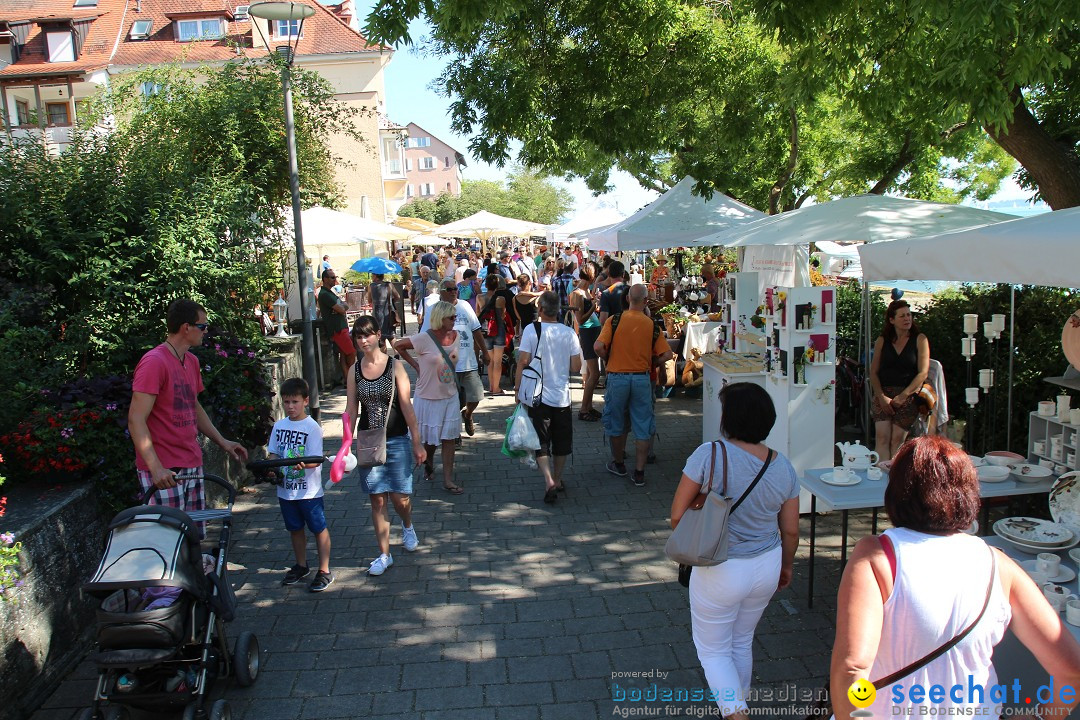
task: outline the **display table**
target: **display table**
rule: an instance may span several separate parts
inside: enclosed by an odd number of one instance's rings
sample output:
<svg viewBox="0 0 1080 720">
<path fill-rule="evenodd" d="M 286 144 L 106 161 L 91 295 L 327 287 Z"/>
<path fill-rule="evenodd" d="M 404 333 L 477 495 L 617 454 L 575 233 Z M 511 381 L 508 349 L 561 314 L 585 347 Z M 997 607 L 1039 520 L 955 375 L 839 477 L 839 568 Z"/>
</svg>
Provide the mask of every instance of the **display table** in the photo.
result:
<svg viewBox="0 0 1080 720">
<path fill-rule="evenodd" d="M 1049 676 L 1030 652 L 1016 637 L 1010 629 L 1005 634 L 1001 642 L 994 648 L 993 661 L 998 677 L 998 684 L 1011 685 L 1018 678 L 1022 689 L 1021 698 L 1032 697 L 1040 686 L 1048 684 Z M 1006 555 L 1018 562 L 1032 560 L 1034 556 L 1017 548 L 996 535 L 984 538 L 989 546 L 1000 548 Z M 1065 622 L 1065 615 L 1061 612 L 1062 627 L 1069 632 L 1076 640 L 1080 642 L 1080 628 Z M 1063 565 L 1075 570 L 1077 566 L 1064 550 L 1056 553 L 1063 559 Z M 1006 703 L 1008 707 L 1024 708 L 1030 713 L 1030 706 L 1025 705 L 1022 698 L 1020 704 Z M 1077 580 L 1064 584 L 1070 592 L 1077 592 Z M 1080 711 L 1074 710 L 1068 717 L 1080 718 Z"/>
<path fill-rule="evenodd" d="M 874 481 L 867 479 L 865 470 L 856 472 L 864 480 L 855 486 L 834 486 L 822 481 L 821 477 L 833 468 L 807 470 L 800 478 L 800 486 L 811 494 L 810 513 L 810 532 L 808 586 L 808 606 L 812 608 L 815 567 L 817 502 L 821 500 L 831 509 L 842 511 L 842 525 L 841 564 L 846 563 L 848 539 L 848 512 L 854 509 L 873 509 L 872 533 L 877 534 L 877 509 L 883 506 L 888 477 L 885 473 L 880 480 Z M 1048 492 L 1056 478 L 1052 477 L 1038 483 L 1019 483 L 1013 480 L 997 483 L 980 483 L 980 499 L 1005 497 Z M 981 527 L 981 532 L 989 532 L 989 528 Z M 984 527 L 986 513 L 984 508 Z"/>
<path fill-rule="evenodd" d="M 720 346 L 720 338 L 724 326 L 724 322 L 700 321 L 686 324 L 682 330 L 683 337 L 682 358 L 687 359 L 692 359 L 691 350 L 697 349 L 701 354 L 716 352 Z"/>
</svg>

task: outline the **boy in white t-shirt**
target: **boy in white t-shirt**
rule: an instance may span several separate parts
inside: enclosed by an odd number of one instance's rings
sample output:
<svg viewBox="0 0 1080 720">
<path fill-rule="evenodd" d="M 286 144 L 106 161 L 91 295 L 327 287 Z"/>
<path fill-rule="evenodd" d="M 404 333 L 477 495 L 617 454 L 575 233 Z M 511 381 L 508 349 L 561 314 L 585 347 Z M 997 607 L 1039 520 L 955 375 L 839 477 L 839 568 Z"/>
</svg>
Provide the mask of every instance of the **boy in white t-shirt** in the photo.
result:
<svg viewBox="0 0 1080 720">
<path fill-rule="evenodd" d="M 309 587 L 310 592 L 322 592 L 335 580 L 329 568 L 330 538 L 325 517 L 321 476 L 322 461 L 286 467 L 284 479 L 277 492 L 285 527 L 290 532 L 296 563 L 285 575 L 282 585 L 294 585 L 311 572 L 307 564 L 307 540 L 304 530 L 305 524 L 315 538 L 318 553 L 319 569 Z M 323 456 L 322 432 L 319 423 L 308 416 L 309 386 L 302 378 L 290 378 L 281 385 L 280 393 L 286 416 L 274 424 L 267 447 L 270 458 L 283 458 L 311 456 Z"/>
</svg>

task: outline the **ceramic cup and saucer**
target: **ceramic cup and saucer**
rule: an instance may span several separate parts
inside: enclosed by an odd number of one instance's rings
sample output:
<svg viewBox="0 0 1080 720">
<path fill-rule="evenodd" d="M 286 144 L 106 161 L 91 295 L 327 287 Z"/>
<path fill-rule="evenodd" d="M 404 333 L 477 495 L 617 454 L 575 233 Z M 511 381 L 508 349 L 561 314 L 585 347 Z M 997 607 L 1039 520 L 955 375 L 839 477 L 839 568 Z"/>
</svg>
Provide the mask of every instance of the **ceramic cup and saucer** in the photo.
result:
<svg viewBox="0 0 1080 720">
<path fill-rule="evenodd" d="M 831 471 L 824 473 L 821 477 L 822 482 L 836 486 L 849 486 L 859 484 L 862 480 L 861 474 L 851 468 L 847 467 L 837 466 Z"/>
</svg>

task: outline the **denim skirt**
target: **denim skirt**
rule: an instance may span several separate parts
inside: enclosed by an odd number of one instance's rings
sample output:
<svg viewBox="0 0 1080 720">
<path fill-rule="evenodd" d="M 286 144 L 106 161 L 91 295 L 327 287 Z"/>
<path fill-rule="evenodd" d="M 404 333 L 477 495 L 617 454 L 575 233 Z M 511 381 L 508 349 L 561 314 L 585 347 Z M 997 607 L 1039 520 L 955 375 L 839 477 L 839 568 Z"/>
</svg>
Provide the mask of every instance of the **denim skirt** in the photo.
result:
<svg viewBox="0 0 1080 720">
<path fill-rule="evenodd" d="M 389 492 L 408 495 L 413 493 L 412 476 L 412 457 L 410 436 L 408 434 L 394 437 L 388 437 L 386 443 L 386 464 L 370 468 L 358 468 L 362 488 L 368 495 L 381 494 Z"/>
</svg>

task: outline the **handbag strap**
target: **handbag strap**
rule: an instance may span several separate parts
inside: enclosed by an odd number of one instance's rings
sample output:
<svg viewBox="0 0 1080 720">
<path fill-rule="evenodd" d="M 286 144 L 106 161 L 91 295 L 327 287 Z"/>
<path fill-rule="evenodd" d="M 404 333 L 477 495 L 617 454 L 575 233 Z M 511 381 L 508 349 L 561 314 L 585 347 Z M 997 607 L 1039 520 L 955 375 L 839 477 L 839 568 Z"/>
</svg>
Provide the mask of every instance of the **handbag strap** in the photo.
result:
<svg viewBox="0 0 1080 720">
<path fill-rule="evenodd" d="M 390 399 L 385 416 L 383 429 L 386 430 L 388 427 L 389 419 L 396 395 L 396 377 L 393 368 L 393 357 L 388 357 L 387 361 L 391 368 L 390 372 L 391 390 Z"/>
<path fill-rule="evenodd" d="M 996 578 L 996 559 L 993 554 L 993 550 L 988 547 L 991 557 L 991 574 L 983 605 L 977 617 L 960 633 L 919 660 L 879 680 L 872 683 L 876 689 L 894 684 L 897 681 L 923 667 L 947 652 L 967 636 L 981 620 L 987 609 L 992 593 Z"/>
<path fill-rule="evenodd" d="M 733 505 L 729 514 L 734 512 L 738 507 L 746 498 L 762 478 L 771 462 L 773 455 L 773 451 L 767 447 L 767 456 L 761 468 L 752 482 L 740 497 Z M 726 475 L 724 492 L 726 493 Z M 726 449 L 725 451 L 725 461 L 726 459 Z"/>
<path fill-rule="evenodd" d="M 447 365 L 455 381 L 455 385 L 460 393 L 461 385 L 456 370 L 456 366 L 448 354 L 435 335 L 433 331 L 429 329 L 427 332 L 433 342 L 438 349 Z"/>
</svg>

